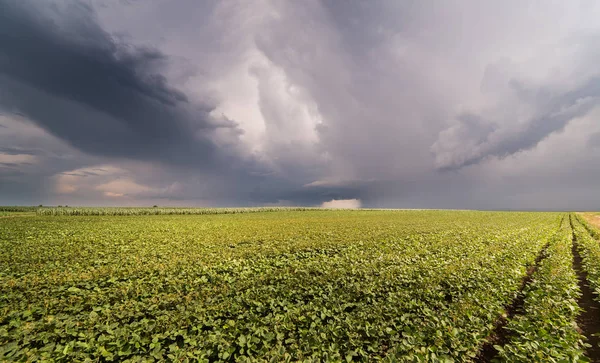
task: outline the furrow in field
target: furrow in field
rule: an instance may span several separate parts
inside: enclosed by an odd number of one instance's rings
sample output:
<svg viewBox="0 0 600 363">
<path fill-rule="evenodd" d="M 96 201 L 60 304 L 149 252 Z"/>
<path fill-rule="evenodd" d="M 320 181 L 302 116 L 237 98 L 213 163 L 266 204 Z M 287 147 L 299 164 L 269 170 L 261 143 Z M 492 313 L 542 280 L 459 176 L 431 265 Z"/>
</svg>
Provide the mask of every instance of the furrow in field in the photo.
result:
<svg viewBox="0 0 600 363">
<path fill-rule="evenodd" d="M 439 282 L 429 285 L 430 287 L 438 284 L 449 287 L 449 291 L 458 295 L 445 300 L 442 309 L 437 311 L 436 325 L 431 325 L 431 331 L 420 329 L 421 333 L 431 337 L 423 348 L 436 353 L 422 357 L 430 359 L 452 358 L 458 361 L 471 361 L 476 355 L 481 342 L 493 329 L 495 318 L 513 298 L 517 294 L 522 275 L 526 270 L 525 266 L 532 264 L 542 245 L 553 229 L 550 229 L 542 235 L 538 234 L 535 240 L 530 240 L 532 230 L 522 229 L 512 238 L 504 239 L 501 249 L 496 252 L 488 247 L 480 255 L 481 262 L 464 260 L 459 261 L 460 271 L 456 271 L 460 277 L 447 274 L 448 268 L 436 269 Z M 404 356 L 409 352 L 400 350 L 408 348 L 401 345 L 395 347 L 396 356 Z M 479 255 L 475 251 L 469 251 L 472 256 Z M 524 237 L 530 242 L 524 242 Z M 460 281 L 460 285 L 454 284 Z"/>
<path fill-rule="evenodd" d="M 479 352 L 475 360 L 477 362 L 492 362 L 498 355 L 498 350 L 493 346 L 502 346 L 508 343 L 510 336 L 510 332 L 506 330 L 506 326 L 509 322 L 517 314 L 523 314 L 523 308 L 525 300 L 524 290 L 531 282 L 533 274 L 537 271 L 539 265 L 546 255 L 546 251 L 550 243 L 547 243 L 540 251 L 534 263 L 527 270 L 521 282 L 517 296 L 506 309 L 505 313 L 500 316 L 497 321 L 493 333 L 489 336 Z"/>
<path fill-rule="evenodd" d="M 600 265 L 600 247 L 590 234 L 587 226 L 579 220 L 575 218 L 571 218 L 571 225 L 573 229 L 573 265 L 578 277 L 579 286 L 581 293 L 578 303 L 582 311 L 578 318 L 578 325 L 587 339 L 589 346 L 586 350 L 586 356 L 593 362 L 600 362 L 600 305 L 598 297 L 600 282 Z"/>
<path fill-rule="evenodd" d="M 580 309 L 577 304 L 579 295 L 577 277 L 572 265 L 573 260 L 570 223 L 568 219 L 564 219 L 560 229 L 552 238 L 545 252 L 545 257 L 539 264 L 523 291 L 524 298 L 522 308 L 513 316 L 509 318 L 508 323 L 503 329 L 509 340 L 504 344 L 496 344 L 494 347 L 497 352 L 495 356 L 491 357 L 486 361 L 526 361 L 537 362 L 560 361 L 578 361 L 583 358 L 584 338 L 577 330 L 575 323 Z"/>
</svg>

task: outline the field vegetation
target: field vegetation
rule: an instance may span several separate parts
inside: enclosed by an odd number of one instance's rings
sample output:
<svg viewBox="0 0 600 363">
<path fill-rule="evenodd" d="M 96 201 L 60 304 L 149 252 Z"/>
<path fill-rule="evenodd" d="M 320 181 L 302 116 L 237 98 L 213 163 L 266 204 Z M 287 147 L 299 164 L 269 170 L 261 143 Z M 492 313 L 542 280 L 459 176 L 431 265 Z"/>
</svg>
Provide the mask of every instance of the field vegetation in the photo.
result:
<svg viewBox="0 0 600 363">
<path fill-rule="evenodd" d="M 154 215 L 195 215 L 218 214 L 234 214 L 245 213 L 266 212 L 299 211 L 324 210 L 320 208 L 298 207 L 277 207 L 221 208 L 182 208 L 172 207 L 170 208 L 160 207 L 147 208 L 139 207 L 46 207 L 36 209 L 38 215 L 51 215 L 55 216 L 59 215 L 74 216 L 99 216 Z"/>
<path fill-rule="evenodd" d="M 583 255 L 583 265 L 594 291 L 600 292 L 600 250 L 591 225 L 575 214 L 514 212 L 301 210 L 288 208 L 211 210 L 187 209 L 42 208 L 25 217 L 0 219 L 0 360 L 130 361 L 343 361 L 462 362 L 499 360 L 545 362 L 585 361 L 591 357 L 590 331 L 578 326 L 582 310 L 579 275 L 573 264 L 573 245 Z"/>
<path fill-rule="evenodd" d="M 36 211 L 38 207 L 18 206 L 0 206 L 0 212 L 10 213 L 13 212 L 32 212 Z"/>
</svg>

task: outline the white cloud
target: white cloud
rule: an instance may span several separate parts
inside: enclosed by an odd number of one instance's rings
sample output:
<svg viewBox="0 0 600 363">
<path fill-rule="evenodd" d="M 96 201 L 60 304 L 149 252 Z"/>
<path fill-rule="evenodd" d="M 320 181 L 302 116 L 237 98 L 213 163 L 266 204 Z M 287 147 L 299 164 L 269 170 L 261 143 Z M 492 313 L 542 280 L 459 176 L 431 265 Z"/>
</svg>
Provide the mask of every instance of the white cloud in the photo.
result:
<svg viewBox="0 0 600 363">
<path fill-rule="evenodd" d="M 337 200 L 333 199 L 333 200 L 326 202 L 322 203 L 321 207 L 323 208 L 346 209 L 357 209 L 361 207 L 361 201 L 358 199 L 345 199 Z"/>
<path fill-rule="evenodd" d="M 152 188 L 138 183 L 131 178 L 126 177 L 109 181 L 109 182 L 101 184 L 95 187 L 98 190 L 105 192 L 106 196 L 108 192 L 112 196 L 119 195 L 121 196 L 126 194 L 131 195 L 139 194 L 147 192 L 152 191 Z"/>
<path fill-rule="evenodd" d="M 118 198 L 126 196 L 124 194 L 120 193 L 108 192 L 104 192 L 104 195 L 108 197 Z"/>
<path fill-rule="evenodd" d="M 89 197 L 98 196 L 104 196 L 113 198 L 117 197 L 141 195 L 145 193 L 153 192 L 155 189 L 146 185 L 136 182 L 131 171 L 121 167 L 106 164 L 82 168 L 61 173 L 55 176 L 55 191 L 60 194 L 66 195 L 76 193 L 81 194 L 86 193 Z"/>
</svg>

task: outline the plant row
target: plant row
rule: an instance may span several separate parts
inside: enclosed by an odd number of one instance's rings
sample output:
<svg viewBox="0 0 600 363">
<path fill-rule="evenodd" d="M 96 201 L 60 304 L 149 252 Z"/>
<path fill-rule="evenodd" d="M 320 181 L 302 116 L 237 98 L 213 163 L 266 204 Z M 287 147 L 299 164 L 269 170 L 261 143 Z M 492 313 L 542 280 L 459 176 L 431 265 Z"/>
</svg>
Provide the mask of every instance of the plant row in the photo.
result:
<svg viewBox="0 0 600 363">
<path fill-rule="evenodd" d="M 0 206 L 0 212 L 5 212 L 9 213 L 12 212 L 34 212 L 39 207 L 19 206 Z"/>
<path fill-rule="evenodd" d="M 580 295 L 577 276 L 572 266 L 573 262 L 572 247 L 572 234 L 568 218 L 564 218 L 560 229 L 551 240 L 537 269 L 533 275 L 531 281 L 524 289 L 524 298 L 523 311 L 518 312 L 505 328 L 511 338 L 507 345 L 495 347 L 499 353 L 498 357 L 503 361 L 514 362 L 518 361 L 541 362 L 565 362 L 586 361 L 583 355 L 585 338 L 576 330 L 576 319 L 580 310 L 577 299 Z"/>
<path fill-rule="evenodd" d="M 573 217 L 573 226 L 575 235 L 577 239 L 578 250 L 582 258 L 582 264 L 587 274 L 587 279 L 591 289 L 594 293 L 596 300 L 600 301 L 600 273 L 600 243 L 589 233 L 595 231 L 592 227 L 587 224 L 580 216 Z"/>
</svg>

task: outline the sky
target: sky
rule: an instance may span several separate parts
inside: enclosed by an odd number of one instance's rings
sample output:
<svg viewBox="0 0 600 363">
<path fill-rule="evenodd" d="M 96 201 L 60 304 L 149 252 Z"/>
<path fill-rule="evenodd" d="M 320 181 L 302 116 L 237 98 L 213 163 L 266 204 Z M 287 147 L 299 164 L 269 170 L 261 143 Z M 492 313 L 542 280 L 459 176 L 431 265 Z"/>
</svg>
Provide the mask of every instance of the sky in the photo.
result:
<svg viewBox="0 0 600 363">
<path fill-rule="evenodd" d="M 564 210 L 600 210 L 600 1 L 368 0 L 255 0 L 63 0 L 0 0 L 0 205 L 163 206 L 317 206 L 336 207 Z"/>
</svg>

